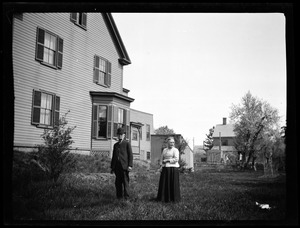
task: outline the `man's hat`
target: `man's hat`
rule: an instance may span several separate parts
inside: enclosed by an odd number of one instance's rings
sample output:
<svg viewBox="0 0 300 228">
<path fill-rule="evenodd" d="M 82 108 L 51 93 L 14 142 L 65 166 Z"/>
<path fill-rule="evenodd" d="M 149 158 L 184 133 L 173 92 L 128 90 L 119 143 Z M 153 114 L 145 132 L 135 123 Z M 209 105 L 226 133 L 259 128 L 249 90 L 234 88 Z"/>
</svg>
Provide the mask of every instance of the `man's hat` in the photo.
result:
<svg viewBox="0 0 300 228">
<path fill-rule="evenodd" d="M 124 129 L 122 128 L 118 128 L 117 131 L 117 135 L 121 135 L 126 133 Z"/>
</svg>

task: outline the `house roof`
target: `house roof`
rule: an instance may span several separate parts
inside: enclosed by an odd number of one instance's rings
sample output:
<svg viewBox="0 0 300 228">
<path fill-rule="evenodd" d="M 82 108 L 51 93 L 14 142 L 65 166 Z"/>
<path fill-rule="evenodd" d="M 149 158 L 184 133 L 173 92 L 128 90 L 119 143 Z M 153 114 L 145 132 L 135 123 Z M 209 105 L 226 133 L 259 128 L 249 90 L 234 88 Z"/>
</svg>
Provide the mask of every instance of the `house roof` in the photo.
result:
<svg viewBox="0 0 300 228">
<path fill-rule="evenodd" d="M 220 136 L 219 133 L 221 133 L 221 138 L 222 137 L 235 137 L 235 134 L 233 130 L 233 124 L 228 124 L 222 125 L 224 124 L 219 124 L 215 127 L 212 137 L 214 138 L 218 138 Z"/>
<path fill-rule="evenodd" d="M 182 137 L 182 135 L 180 134 L 151 134 L 151 136 L 156 137 L 167 137 L 165 138 L 170 137 L 174 136 L 173 137 L 179 136 L 177 137 Z"/>
<path fill-rule="evenodd" d="M 127 96 L 125 96 L 121 94 L 114 92 L 106 92 L 94 91 L 90 91 L 90 95 L 93 96 L 111 97 L 115 97 L 126 101 L 129 102 L 133 102 L 134 100 L 134 99 Z"/>
<path fill-rule="evenodd" d="M 191 150 L 191 147 L 187 144 L 186 148 L 184 149 L 186 150 L 190 150 L 193 154 L 194 152 L 192 148 Z"/>
<path fill-rule="evenodd" d="M 122 65 L 126 65 L 131 64 L 131 61 L 124 45 L 118 30 L 111 13 L 104 13 L 102 14 L 108 28 L 112 37 L 112 39 L 114 42 L 117 50 L 120 57 L 119 61 Z"/>
</svg>

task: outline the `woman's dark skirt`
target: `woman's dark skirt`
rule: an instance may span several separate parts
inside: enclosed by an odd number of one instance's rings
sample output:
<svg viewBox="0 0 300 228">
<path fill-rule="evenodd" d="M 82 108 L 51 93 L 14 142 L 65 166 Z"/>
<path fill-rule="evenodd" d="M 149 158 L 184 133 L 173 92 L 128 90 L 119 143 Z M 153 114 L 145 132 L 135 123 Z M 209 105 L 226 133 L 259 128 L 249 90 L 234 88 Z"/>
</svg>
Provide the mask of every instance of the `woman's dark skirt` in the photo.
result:
<svg viewBox="0 0 300 228">
<path fill-rule="evenodd" d="M 176 202 L 180 201 L 181 197 L 180 194 L 179 175 L 179 171 L 177 167 L 163 167 L 162 170 L 160 177 L 157 197 L 157 201 L 169 202 L 171 201 Z"/>
</svg>

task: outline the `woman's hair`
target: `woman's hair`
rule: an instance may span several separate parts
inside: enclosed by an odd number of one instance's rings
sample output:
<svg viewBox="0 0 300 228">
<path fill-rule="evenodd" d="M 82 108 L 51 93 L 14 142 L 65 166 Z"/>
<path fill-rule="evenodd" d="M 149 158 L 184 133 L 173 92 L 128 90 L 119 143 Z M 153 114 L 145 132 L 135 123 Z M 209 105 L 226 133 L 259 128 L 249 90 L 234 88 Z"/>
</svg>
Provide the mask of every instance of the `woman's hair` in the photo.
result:
<svg viewBox="0 0 300 228">
<path fill-rule="evenodd" d="M 175 141 L 174 137 L 170 136 L 167 138 L 167 141 L 170 141 L 172 139 Z"/>
</svg>

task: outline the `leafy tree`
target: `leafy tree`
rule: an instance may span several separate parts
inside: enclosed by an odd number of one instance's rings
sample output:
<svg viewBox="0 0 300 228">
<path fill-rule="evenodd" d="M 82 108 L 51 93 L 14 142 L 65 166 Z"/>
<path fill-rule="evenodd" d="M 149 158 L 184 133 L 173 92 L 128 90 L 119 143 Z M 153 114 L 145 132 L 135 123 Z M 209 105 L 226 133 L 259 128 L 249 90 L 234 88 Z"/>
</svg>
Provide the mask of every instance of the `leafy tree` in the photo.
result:
<svg viewBox="0 0 300 228">
<path fill-rule="evenodd" d="M 279 169 L 285 169 L 285 147 L 284 138 L 281 136 L 279 131 L 277 131 L 272 133 L 272 135 L 268 134 L 264 135 L 264 142 L 265 146 L 262 148 L 262 152 L 264 163 L 264 175 L 268 176 L 271 175 L 271 176 L 278 172 Z"/>
<path fill-rule="evenodd" d="M 167 125 L 166 126 L 162 126 L 157 129 L 154 130 L 154 133 L 157 134 L 167 135 L 171 134 L 175 134 L 174 130 L 173 129 L 169 129 Z"/>
<path fill-rule="evenodd" d="M 204 148 L 205 153 L 206 152 L 212 148 L 213 146 L 213 137 L 212 137 L 214 130 L 215 127 L 214 127 L 210 129 L 209 128 L 209 133 L 205 135 L 208 137 L 206 138 L 203 144 Z"/>
<path fill-rule="evenodd" d="M 253 167 L 255 160 L 262 152 L 267 156 L 265 151 L 269 148 L 269 143 L 274 143 L 274 139 L 275 135 L 279 132 L 279 121 L 278 110 L 270 106 L 270 104 L 255 97 L 249 92 L 242 98 L 241 104 L 237 105 L 232 105 L 230 116 L 234 123 L 234 131 L 236 136 L 235 141 L 235 147 L 238 152 L 242 154 L 242 167 L 246 167 L 251 160 Z M 265 159 L 270 163 L 271 159 Z"/>
<path fill-rule="evenodd" d="M 66 171 L 74 167 L 75 163 L 73 157 L 70 153 L 70 147 L 73 142 L 71 135 L 72 131 L 76 128 L 76 126 L 72 127 L 67 126 L 66 115 L 70 112 L 68 111 L 64 116 L 60 118 L 58 125 L 53 127 L 53 129 L 45 129 L 44 132 L 41 136 L 44 141 L 44 144 L 37 145 L 39 151 L 35 152 L 35 159 L 37 163 L 47 175 L 51 179 L 56 182 L 62 172 Z"/>
</svg>

